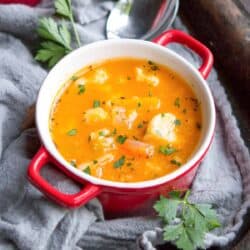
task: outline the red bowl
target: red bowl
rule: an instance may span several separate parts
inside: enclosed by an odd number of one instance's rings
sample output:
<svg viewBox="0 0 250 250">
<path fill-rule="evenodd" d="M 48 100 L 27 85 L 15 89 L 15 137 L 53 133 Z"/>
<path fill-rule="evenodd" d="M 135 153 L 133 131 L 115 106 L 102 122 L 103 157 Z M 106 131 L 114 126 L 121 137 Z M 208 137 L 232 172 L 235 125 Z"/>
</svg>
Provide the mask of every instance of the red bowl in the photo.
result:
<svg viewBox="0 0 250 250">
<path fill-rule="evenodd" d="M 0 0 L 0 4 L 24 4 L 28 5 L 33 6 L 39 3 L 41 1 L 39 0 Z"/>
<path fill-rule="evenodd" d="M 166 194 L 172 190 L 186 190 L 191 184 L 194 178 L 197 168 L 207 152 L 212 140 L 215 126 L 215 110 L 213 98 L 205 80 L 211 70 L 213 62 L 213 57 L 208 48 L 190 36 L 180 31 L 172 30 L 164 33 L 151 42 L 139 40 L 127 39 L 108 40 L 96 42 L 82 47 L 69 54 L 58 63 L 50 72 L 44 82 L 39 92 L 36 108 L 36 121 L 39 134 L 43 145 L 30 163 L 28 169 L 28 177 L 31 183 L 44 193 L 47 196 L 61 205 L 69 207 L 77 207 L 85 204 L 96 196 L 101 202 L 104 208 L 105 213 L 113 216 L 133 214 L 142 214 L 148 212 L 160 194 Z M 201 103 L 203 117 L 201 138 L 195 151 L 186 164 L 174 172 L 162 177 L 152 180 L 133 183 L 126 183 L 103 180 L 86 174 L 70 165 L 60 154 L 57 150 L 52 140 L 49 130 L 49 115 L 51 110 L 51 106 L 55 96 L 62 85 L 70 76 L 85 66 L 110 58 L 123 57 L 146 58 L 167 66 L 185 78 L 192 88 Z M 40 173 L 41 169 L 47 163 L 52 163 L 71 178 L 78 182 L 83 184 L 82 190 L 75 194 L 69 194 L 63 193 L 55 188 L 42 177 Z M 167 48 L 162 47 L 172 42 L 176 42 L 189 47 L 201 57 L 202 61 L 202 65 L 198 70 L 183 58 Z"/>
</svg>

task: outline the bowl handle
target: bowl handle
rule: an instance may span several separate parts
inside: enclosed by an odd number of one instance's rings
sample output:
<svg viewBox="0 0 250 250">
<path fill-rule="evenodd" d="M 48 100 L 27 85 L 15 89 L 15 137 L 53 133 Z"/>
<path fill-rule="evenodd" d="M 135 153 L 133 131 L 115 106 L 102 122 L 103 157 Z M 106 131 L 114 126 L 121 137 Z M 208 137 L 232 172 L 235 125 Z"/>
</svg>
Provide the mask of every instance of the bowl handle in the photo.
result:
<svg viewBox="0 0 250 250">
<path fill-rule="evenodd" d="M 49 162 L 54 162 L 52 157 L 49 154 L 46 149 L 42 146 L 36 154 L 30 163 L 28 167 L 28 178 L 32 184 L 38 188 L 42 192 L 47 196 L 55 201 L 60 204 L 64 206 L 72 208 L 74 207 L 78 207 L 87 203 L 87 202 L 101 193 L 101 187 L 91 184 L 86 184 L 78 193 L 72 194 L 66 194 L 61 192 L 54 187 L 43 178 L 40 174 L 41 169 Z"/>
<path fill-rule="evenodd" d="M 179 43 L 186 46 L 191 49 L 195 52 L 200 56 L 202 60 L 202 64 L 199 69 L 200 72 L 205 80 L 208 76 L 212 68 L 213 62 L 213 55 L 209 49 L 204 45 L 202 43 L 195 39 L 191 36 L 185 33 L 178 30 L 170 30 L 163 33 L 154 39 L 152 40 L 156 43 L 165 46 L 170 43 L 174 42 Z"/>
</svg>

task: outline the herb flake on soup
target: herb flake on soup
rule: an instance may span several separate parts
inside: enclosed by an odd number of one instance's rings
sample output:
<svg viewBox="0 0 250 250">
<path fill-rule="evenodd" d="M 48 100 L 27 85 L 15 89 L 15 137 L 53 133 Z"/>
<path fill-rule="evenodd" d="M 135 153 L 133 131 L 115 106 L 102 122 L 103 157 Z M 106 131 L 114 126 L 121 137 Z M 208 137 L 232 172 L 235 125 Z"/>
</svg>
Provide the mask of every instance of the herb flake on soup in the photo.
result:
<svg viewBox="0 0 250 250">
<path fill-rule="evenodd" d="M 147 59 L 118 58 L 101 62 L 95 65 L 88 66 L 76 73 L 67 81 L 63 90 L 58 95 L 53 105 L 49 123 L 52 137 L 54 142 L 62 156 L 73 166 L 85 173 L 103 179 L 122 182 L 135 182 L 153 179 L 169 174 L 184 165 L 194 151 L 199 141 L 202 125 L 202 117 L 200 103 L 191 88 L 182 77 L 168 68 Z"/>
</svg>

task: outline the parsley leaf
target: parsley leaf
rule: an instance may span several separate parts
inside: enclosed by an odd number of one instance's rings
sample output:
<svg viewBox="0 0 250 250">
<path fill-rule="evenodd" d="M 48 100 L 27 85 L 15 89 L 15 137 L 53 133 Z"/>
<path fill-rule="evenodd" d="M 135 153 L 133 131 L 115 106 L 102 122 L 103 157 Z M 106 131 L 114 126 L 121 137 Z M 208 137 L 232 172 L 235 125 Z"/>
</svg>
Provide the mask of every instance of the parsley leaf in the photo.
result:
<svg viewBox="0 0 250 250">
<path fill-rule="evenodd" d="M 177 151 L 175 148 L 168 146 L 160 146 L 159 151 L 161 153 L 165 155 L 170 155 Z"/>
<path fill-rule="evenodd" d="M 89 166 L 88 166 L 82 171 L 85 173 L 91 175 L 91 170 Z"/>
<path fill-rule="evenodd" d="M 118 143 L 123 144 L 124 144 L 125 140 L 126 142 L 127 137 L 122 135 L 119 135 L 116 140 Z"/>
<path fill-rule="evenodd" d="M 79 35 L 76 29 L 74 20 L 72 7 L 71 0 L 56 0 L 55 3 L 55 5 L 56 13 L 60 15 L 69 19 L 73 28 L 73 31 L 79 48 L 81 45 Z"/>
<path fill-rule="evenodd" d="M 180 204 L 180 200 L 172 199 L 166 199 L 165 197 L 161 196 L 159 201 L 154 205 L 154 209 L 158 212 L 159 216 L 163 218 L 164 221 L 168 223 L 170 222 L 176 217 L 178 205 Z"/>
<path fill-rule="evenodd" d="M 49 40 L 54 42 L 60 45 L 65 48 L 68 52 L 72 50 L 71 46 L 70 45 L 71 41 L 71 37 L 70 33 L 67 28 L 66 24 L 62 23 L 63 24 L 59 25 L 51 18 L 41 18 L 39 21 L 38 30 L 37 30 L 40 37 L 44 39 L 45 40 Z"/>
<path fill-rule="evenodd" d="M 99 131 L 98 135 L 99 133 L 99 136 L 105 136 L 106 135 L 105 131 Z"/>
<path fill-rule="evenodd" d="M 112 135 L 116 135 L 117 131 L 117 129 L 115 127 L 111 134 Z"/>
<path fill-rule="evenodd" d="M 56 12 L 57 14 L 61 15 L 70 19 L 72 15 L 71 5 L 71 1 L 69 0 L 57 0 L 56 2 L 55 0 L 55 4 Z"/>
<path fill-rule="evenodd" d="M 174 102 L 174 105 L 179 108 L 180 106 L 180 99 L 181 98 L 177 97 Z"/>
<path fill-rule="evenodd" d="M 176 126 L 177 126 L 181 125 L 181 121 L 178 119 L 177 118 L 174 122 Z"/>
<path fill-rule="evenodd" d="M 176 165 L 180 167 L 182 165 L 181 162 L 177 161 L 176 159 L 172 159 L 170 162 L 171 164 Z"/>
<path fill-rule="evenodd" d="M 164 240 L 169 241 L 173 241 L 177 240 L 180 236 L 182 232 L 183 228 L 183 227 L 182 223 L 180 223 L 176 225 L 168 225 L 164 227 L 164 232 L 163 237 L 164 235 Z"/>
<path fill-rule="evenodd" d="M 143 124 L 141 123 L 139 123 L 137 127 L 138 128 L 143 128 Z"/>
<path fill-rule="evenodd" d="M 73 167 L 77 167 L 76 162 L 75 160 L 71 160 L 70 163 Z"/>
<path fill-rule="evenodd" d="M 99 100 L 94 100 L 93 103 L 93 107 L 95 108 L 100 107 L 101 103 Z"/>
<path fill-rule="evenodd" d="M 41 43 L 41 47 L 37 52 L 36 57 L 35 55 L 35 60 L 42 62 L 48 62 L 48 66 L 51 67 L 57 63 L 64 55 L 68 53 L 66 49 L 60 45 L 57 44 L 51 41 L 47 41 L 49 42 L 43 42 Z"/>
<path fill-rule="evenodd" d="M 85 86 L 86 85 L 78 85 L 78 94 L 80 95 L 84 93 L 86 89 Z"/>
<path fill-rule="evenodd" d="M 77 129 L 72 129 L 68 131 L 67 134 L 67 135 L 71 136 L 75 136 L 77 133 Z"/>
<path fill-rule="evenodd" d="M 118 160 L 113 163 L 113 167 L 115 168 L 119 168 L 123 166 L 125 162 L 125 156 L 121 156 Z"/>
<path fill-rule="evenodd" d="M 72 51 L 71 42 L 71 34 L 68 29 L 67 25 L 64 23 L 57 24 L 51 17 L 46 18 L 44 17 L 39 19 L 38 27 L 37 31 L 39 36 L 42 40 L 39 48 L 36 54 L 35 58 L 36 60 L 44 63 L 48 63 L 48 66 L 51 67 L 55 65 L 60 59 L 71 51 Z M 56 13 L 70 20 L 74 35 L 79 47 L 80 47 L 80 43 L 79 36 L 75 27 L 71 3 L 71 0 L 55 0 L 55 5 Z"/>
<path fill-rule="evenodd" d="M 198 248 L 204 248 L 204 240 L 205 234 L 215 228 L 220 226 L 215 210 L 213 210 L 212 205 L 206 204 L 194 204 L 188 201 L 189 192 L 188 190 L 184 198 L 180 198 L 180 192 L 170 192 L 170 198 L 166 198 L 161 195 L 160 199 L 155 203 L 154 208 L 158 214 L 162 219 L 164 223 L 163 232 L 163 237 L 165 241 L 169 241 L 173 243 L 178 249 L 187 250 L 194 250 Z"/>
<path fill-rule="evenodd" d="M 203 216 L 206 216 L 206 221 L 208 224 L 210 230 L 212 230 L 220 226 L 220 223 L 214 218 L 216 218 L 216 214 L 214 210 L 213 210 L 211 205 L 209 204 L 196 204 L 195 206 Z"/>
<path fill-rule="evenodd" d="M 35 58 L 38 61 L 44 62 L 48 62 L 48 66 L 51 67 L 55 64 L 64 56 L 69 53 L 72 49 L 70 44 L 71 42 L 71 36 L 65 24 L 58 25 L 53 19 L 49 18 L 42 18 L 39 20 L 38 29 L 38 33 L 40 37 L 45 41 L 41 43 L 41 46 L 36 55 Z"/>
<path fill-rule="evenodd" d="M 70 80 L 75 81 L 78 79 L 78 76 L 74 75 L 70 78 Z"/>
<path fill-rule="evenodd" d="M 150 67 L 151 70 L 154 71 L 159 70 L 159 68 L 155 63 L 150 60 L 149 59 L 148 63 Z"/>
</svg>

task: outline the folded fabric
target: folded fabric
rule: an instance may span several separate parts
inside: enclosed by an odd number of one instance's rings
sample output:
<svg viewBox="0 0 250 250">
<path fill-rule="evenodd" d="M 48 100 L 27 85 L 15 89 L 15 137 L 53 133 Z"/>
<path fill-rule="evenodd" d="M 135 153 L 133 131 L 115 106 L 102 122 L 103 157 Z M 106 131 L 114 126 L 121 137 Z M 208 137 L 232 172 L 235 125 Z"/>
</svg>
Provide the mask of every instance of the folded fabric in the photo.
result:
<svg viewBox="0 0 250 250">
<path fill-rule="evenodd" d="M 161 223 L 157 217 L 139 217 L 108 220 L 104 220 L 101 206 L 96 198 L 85 206 L 75 210 L 71 210 L 61 207 L 48 199 L 28 182 L 26 178 L 27 165 L 39 147 L 39 140 L 35 129 L 30 129 L 21 133 L 21 126 L 27 107 L 34 103 L 39 88 L 47 73 L 33 58 L 34 50 L 38 43 L 35 31 L 39 17 L 53 13 L 53 5 L 51 1 L 45 0 L 35 8 L 22 5 L 0 5 L 0 158 L 0 249 L 42 250 L 53 249 L 73 250 L 104 249 L 142 249 L 153 250 L 157 244 L 163 244 L 162 236 Z M 249 153 L 241 138 L 239 130 L 223 88 L 218 78 L 215 69 L 207 80 L 214 96 L 217 112 L 217 122 L 214 141 L 206 158 L 201 165 L 192 187 L 191 201 L 211 203 L 216 207 L 222 227 L 206 235 L 205 243 L 207 247 L 215 245 L 224 246 L 234 239 L 243 221 L 243 217 L 250 205 L 250 160 Z M 113 1 L 89 0 L 74 1 L 74 9 L 81 39 L 84 44 L 105 38 L 104 29 L 107 15 L 114 3 Z M 44 176 L 59 189 L 69 192 L 75 192 L 80 189 L 75 183 L 52 167 L 44 169 Z M 185 48 L 173 45 L 170 48 L 180 54 L 197 67 L 199 63 L 199 59 Z M 178 17 L 172 27 L 187 31 Z"/>
</svg>

